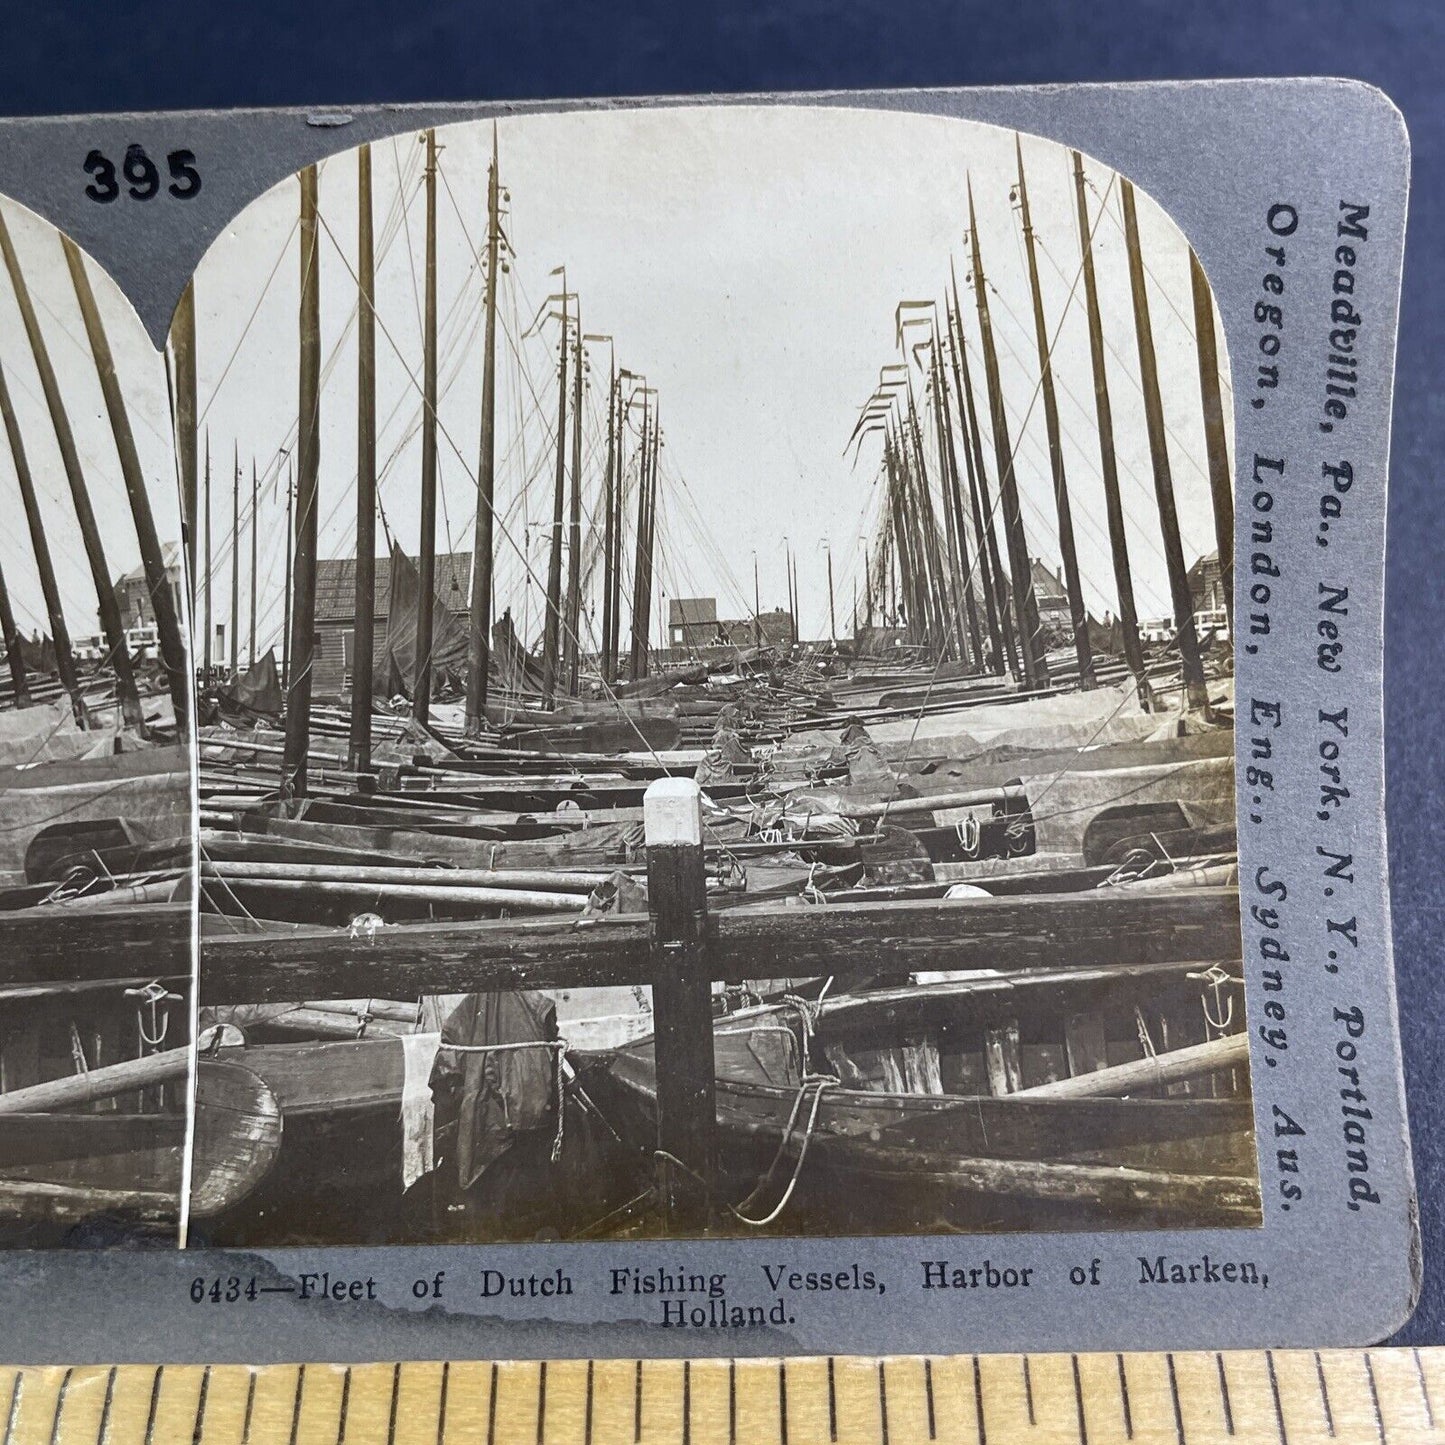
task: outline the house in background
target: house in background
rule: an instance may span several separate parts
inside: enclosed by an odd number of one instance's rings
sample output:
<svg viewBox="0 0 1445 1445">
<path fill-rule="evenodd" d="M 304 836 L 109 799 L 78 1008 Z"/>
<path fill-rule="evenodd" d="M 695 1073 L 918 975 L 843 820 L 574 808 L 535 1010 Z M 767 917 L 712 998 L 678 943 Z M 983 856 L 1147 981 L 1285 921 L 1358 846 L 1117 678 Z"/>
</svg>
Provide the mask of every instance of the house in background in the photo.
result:
<svg viewBox="0 0 1445 1445">
<path fill-rule="evenodd" d="M 668 613 L 668 647 L 675 649 L 698 649 L 717 643 L 719 623 L 716 599 L 712 597 L 688 598 L 669 598 Z"/>
<path fill-rule="evenodd" d="M 347 690 L 353 659 L 355 618 L 355 558 L 321 559 L 317 564 L 315 651 L 313 665 L 313 690 L 317 696 L 334 696 Z M 435 601 L 465 627 L 469 623 L 471 552 L 438 554 L 435 560 Z M 386 643 L 392 562 L 388 556 L 375 558 L 373 669 L 379 684 L 387 676 Z"/>
<path fill-rule="evenodd" d="M 147 584 L 143 566 L 138 566 L 115 580 L 113 588 L 123 627 L 127 630 L 152 625 L 156 622 L 152 600 Z M 184 617 L 182 556 L 179 544 L 167 541 L 162 549 L 166 578 L 177 617 Z"/>
<path fill-rule="evenodd" d="M 1217 549 L 1200 557 L 1188 571 L 1187 576 L 1191 594 L 1194 612 L 1223 612 L 1227 606 Z"/>
</svg>

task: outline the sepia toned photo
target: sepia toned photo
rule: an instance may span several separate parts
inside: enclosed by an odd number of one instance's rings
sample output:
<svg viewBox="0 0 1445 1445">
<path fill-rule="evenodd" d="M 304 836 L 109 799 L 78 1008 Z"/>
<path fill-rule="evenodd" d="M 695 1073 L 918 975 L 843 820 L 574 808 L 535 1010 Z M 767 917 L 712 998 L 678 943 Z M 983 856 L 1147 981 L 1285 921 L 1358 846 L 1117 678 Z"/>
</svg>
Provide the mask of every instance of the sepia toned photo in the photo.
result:
<svg viewBox="0 0 1445 1445">
<path fill-rule="evenodd" d="M 0 1245 L 34 1247 L 178 1242 L 191 1068 L 193 866 L 191 696 L 185 617 L 185 581 L 166 370 L 128 301 L 68 237 L 13 202 L 0 201 L 0 495 L 8 524 L 0 534 L 0 623 L 5 651 L 0 697 Z"/>
<path fill-rule="evenodd" d="M 1178 225 L 1126 177 L 1055 141 L 943 117 L 807 107 L 704 107 L 474 121 L 361 145 L 289 177 L 237 215 L 200 263 L 170 332 L 176 467 L 194 555 L 189 609 L 198 737 L 199 1017 L 189 1242 L 238 1246 L 1256 1227 L 1261 1219 L 1241 964 L 1234 737 L 1232 387 L 1209 281 Z"/>
</svg>

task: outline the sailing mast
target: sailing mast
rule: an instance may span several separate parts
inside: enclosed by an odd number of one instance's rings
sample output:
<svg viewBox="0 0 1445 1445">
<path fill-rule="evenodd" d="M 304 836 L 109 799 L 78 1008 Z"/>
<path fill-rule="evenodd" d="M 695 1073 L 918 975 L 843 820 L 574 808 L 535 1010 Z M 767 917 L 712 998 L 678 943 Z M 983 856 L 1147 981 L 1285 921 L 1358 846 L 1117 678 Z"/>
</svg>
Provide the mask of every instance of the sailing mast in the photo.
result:
<svg viewBox="0 0 1445 1445">
<path fill-rule="evenodd" d="M 951 336 L 956 331 L 956 345 L 950 340 L 956 388 L 960 396 L 960 425 L 964 428 L 965 458 L 968 465 L 971 510 L 983 571 L 986 613 L 994 649 L 994 672 L 999 675 L 1019 669 L 1002 565 L 999 552 L 968 356 L 965 342 L 956 273 L 950 256 L 950 276 L 952 283 Z"/>
<path fill-rule="evenodd" d="M 117 695 L 125 723 L 143 732 L 144 721 L 126 640 L 124 626 L 71 426 L 46 345 L 4 216 L 0 212 L 0 244 L 53 425 L 95 587 L 102 626 L 115 675 Z"/>
<path fill-rule="evenodd" d="M 233 443 L 233 526 L 231 544 L 231 599 L 229 648 L 230 654 L 230 668 L 233 679 L 237 675 L 239 660 L 239 583 L 240 577 L 239 500 L 240 472 L 238 443 Z"/>
<path fill-rule="evenodd" d="M 650 446 L 645 446 L 644 454 L 647 480 L 641 593 L 640 676 L 646 676 L 650 669 L 650 657 L 651 613 L 655 564 L 655 540 L 659 478 L 660 426 L 660 404 L 654 404 L 652 411 Z"/>
<path fill-rule="evenodd" d="M 834 607 L 834 586 L 831 545 L 825 542 L 827 573 L 829 620 L 829 630 L 830 640 L 836 649 L 837 637 Z"/>
<path fill-rule="evenodd" d="M 936 521 L 924 456 L 911 376 L 909 371 L 906 388 L 907 410 L 903 423 L 908 441 L 904 470 L 912 485 L 912 502 L 921 525 L 918 542 L 923 555 L 930 616 L 930 639 L 934 651 L 941 657 L 956 655 L 957 648 L 954 629 L 950 624 L 950 615 Z"/>
<path fill-rule="evenodd" d="M 970 237 L 974 284 L 1004 519 L 1014 608 L 1019 627 L 1019 643 L 1023 661 L 1025 679 L 1030 689 L 1048 686 L 1048 671 L 1043 649 L 1041 629 L 1023 523 L 998 366 L 970 180 L 968 187 Z"/>
<path fill-rule="evenodd" d="M 0 633 L 2 633 L 12 684 L 12 705 L 17 708 L 28 707 L 32 702 L 22 651 L 22 640 L 17 628 L 9 593 L 2 571 L 0 571 Z"/>
<path fill-rule="evenodd" d="M 204 477 L 204 524 L 203 570 L 200 580 L 204 582 L 204 617 L 203 684 L 209 687 L 213 664 L 213 628 L 212 607 L 213 585 L 212 560 L 212 519 L 211 515 L 212 479 L 209 431 L 207 428 L 205 444 Z"/>
<path fill-rule="evenodd" d="M 1105 502 L 1124 653 L 1142 700 L 1148 698 L 1148 684 L 1140 638 L 1117 465 L 1111 403 L 1106 369 L 1101 315 L 1095 271 L 1081 152 L 1073 151 L 1073 169 L 1098 430 Z"/>
<path fill-rule="evenodd" d="M 976 670 L 983 671 L 984 657 L 974 596 L 960 481 L 942 353 L 942 343 L 935 320 L 931 359 L 936 423 L 939 441 L 940 469 L 944 484 L 947 510 L 956 549 L 955 562 L 955 589 L 961 596 L 966 626 Z"/>
<path fill-rule="evenodd" d="M 188 283 L 177 306 L 171 329 L 171 339 L 175 378 L 176 433 L 189 595 L 194 605 L 197 585 L 197 535 L 198 507 L 197 484 L 198 402 L 194 278 Z"/>
<path fill-rule="evenodd" d="M 610 688 L 614 681 L 616 660 L 613 639 L 615 601 L 614 588 L 618 534 L 616 462 L 617 458 L 616 413 L 620 398 L 618 392 L 619 383 L 614 359 L 610 369 L 607 421 L 607 449 L 604 474 L 603 606 L 600 671 L 604 687 Z"/>
<path fill-rule="evenodd" d="M 568 525 L 568 569 L 565 624 L 563 638 L 563 670 L 567 695 L 577 696 L 580 673 L 582 429 L 582 412 L 585 357 L 579 307 L 576 322 L 576 340 L 573 357 L 572 438 L 571 478 Z"/>
<path fill-rule="evenodd" d="M 642 390 L 643 400 L 643 419 L 638 461 L 638 473 L 635 559 L 634 563 L 629 668 L 629 680 L 636 681 L 645 674 L 649 620 L 647 615 L 650 604 L 645 587 L 646 528 L 650 421 L 650 400 L 654 389 L 644 386 Z"/>
<path fill-rule="evenodd" d="M 562 292 L 561 332 L 559 341 L 558 404 L 555 444 L 555 466 L 553 508 L 546 599 L 546 612 L 544 636 L 542 703 L 545 708 L 552 708 L 555 702 L 559 644 L 562 572 L 563 515 L 565 506 L 566 436 L 569 336 L 569 299 L 564 269 Z"/>
<path fill-rule="evenodd" d="M 376 466 L 375 269 L 371 146 L 368 142 L 358 149 L 358 297 L 356 563 L 355 572 L 348 768 L 357 773 L 370 769 L 372 700 L 374 688 Z"/>
<path fill-rule="evenodd" d="M 299 172 L 300 194 L 299 251 L 300 274 L 298 416 L 294 570 L 291 610 L 281 794 L 287 798 L 306 795 L 315 625 L 315 591 L 317 559 L 320 441 L 320 307 L 317 167 L 313 164 Z"/>
<path fill-rule="evenodd" d="M 293 462 L 288 458 L 286 489 L 286 523 L 285 527 L 286 545 L 284 583 L 284 611 L 282 641 L 282 687 L 284 692 L 289 685 L 290 644 L 294 566 L 294 520 L 295 478 Z M 207 524 L 209 533 L 209 510 L 207 511 Z"/>
<path fill-rule="evenodd" d="M 1088 631 L 1088 620 L 1081 585 L 1060 432 L 1059 417 L 1041 289 L 1020 136 L 1016 133 L 1018 188 L 1038 354 L 1050 464 L 1056 505 L 1058 537 L 1076 651 L 1080 690 L 1091 690 L 1095 685 L 1094 665 Z"/>
<path fill-rule="evenodd" d="M 259 484 L 256 462 L 252 457 L 252 480 L 250 522 L 249 618 L 248 635 L 248 669 L 256 666 L 257 581 L 257 515 Z"/>
<path fill-rule="evenodd" d="M 85 727 L 85 711 L 69 635 L 34 481 L 3 368 L 0 368 L 0 409 L 20 490 L 56 656 L 58 673 L 64 690 L 70 698 L 77 723 Z"/>
<path fill-rule="evenodd" d="M 62 243 L 101 387 L 135 527 L 148 592 L 157 629 L 159 649 L 178 727 L 183 727 L 189 710 L 191 690 L 183 638 L 162 547 L 156 530 L 146 483 L 109 344 L 80 251 L 68 237 L 62 236 Z"/>
<path fill-rule="evenodd" d="M 496 321 L 500 256 L 500 190 L 497 128 L 494 121 L 492 155 L 488 179 L 488 228 L 481 425 L 478 474 L 478 500 L 474 531 L 472 584 L 469 611 L 469 637 L 464 736 L 477 739 L 483 731 L 489 683 L 490 627 L 494 564 L 493 549 L 495 474 Z"/>
<path fill-rule="evenodd" d="M 437 495 L 437 221 L 436 198 L 437 152 L 435 129 L 428 129 L 425 135 L 426 157 L 424 175 L 425 205 L 425 230 L 423 401 L 420 512 L 420 543 L 415 651 L 415 679 L 412 715 L 424 725 L 429 719 L 435 590 L 435 543 Z"/>
<path fill-rule="evenodd" d="M 1193 606 L 1183 554 L 1169 460 L 1157 366 L 1139 237 L 1133 185 L 1126 179 L 1120 178 L 1137 346 L 1152 468 L 1188 708 L 1208 711 L 1208 696 L 1193 617 Z"/>
<path fill-rule="evenodd" d="M 1191 247 L 1190 254 L 1191 281 L 1206 449 L 1221 585 L 1231 632 L 1233 624 L 1234 562 L 1234 516 L 1232 486 L 1227 447 L 1213 304 L 1209 283 L 1198 257 Z"/>
</svg>

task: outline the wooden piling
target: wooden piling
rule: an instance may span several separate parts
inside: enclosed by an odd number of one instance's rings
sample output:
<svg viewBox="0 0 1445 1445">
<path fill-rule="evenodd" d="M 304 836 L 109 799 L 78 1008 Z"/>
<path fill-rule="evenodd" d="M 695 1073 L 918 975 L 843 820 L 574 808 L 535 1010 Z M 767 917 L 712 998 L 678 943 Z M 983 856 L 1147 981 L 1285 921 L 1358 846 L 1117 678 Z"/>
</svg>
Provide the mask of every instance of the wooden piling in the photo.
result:
<svg viewBox="0 0 1445 1445">
<path fill-rule="evenodd" d="M 664 778 L 650 784 L 644 798 L 644 826 L 647 852 L 657 1091 L 657 1180 L 667 1233 L 694 1232 L 706 1227 L 717 1163 L 715 1069 L 707 944 L 707 908 L 700 789 L 691 779 Z"/>
</svg>

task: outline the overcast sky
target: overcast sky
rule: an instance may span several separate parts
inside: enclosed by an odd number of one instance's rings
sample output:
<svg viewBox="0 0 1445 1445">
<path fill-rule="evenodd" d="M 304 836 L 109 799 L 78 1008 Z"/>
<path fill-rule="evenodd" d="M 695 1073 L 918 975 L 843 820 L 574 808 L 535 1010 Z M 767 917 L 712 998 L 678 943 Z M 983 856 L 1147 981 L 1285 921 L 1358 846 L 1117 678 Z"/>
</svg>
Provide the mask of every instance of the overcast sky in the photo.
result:
<svg viewBox="0 0 1445 1445">
<path fill-rule="evenodd" d="M 101 534 L 111 579 L 139 565 L 139 550 L 111 429 L 58 230 L 23 207 L 7 200 L 0 202 L 57 378 Z M 98 633 L 97 594 L 81 540 L 69 486 L 32 353 L 8 277 L 0 267 L 0 355 L 38 495 L 67 620 L 74 639 Z M 148 482 L 156 528 L 163 542 L 179 540 L 179 510 L 164 360 L 151 343 L 128 301 L 98 267 L 87 261 L 87 272 L 121 381 L 139 457 Z M 20 628 L 27 634 L 50 631 L 8 441 L 0 429 L 0 563 Z"/>
<path fill-rule="evenodd" d="M 662 592 L 717 596 L 722 615 L 742 615 L 751 603 L 753 549 L 759 554 L 764 608 L 784 603 L 783 536 L 798 553 L 804 633 L 826 634 L 825 539 L 832 545 L 841 625 L 862 566 L 860 536 L 877 512 L 878 439 L 865 443 L 856 466 L 843 447 L 883 365 L 896 360 L 893 311 L 900 300 L 941 297 L 952 254 L 965 281 L 966 180 L 971 174 L 1031 550 L 1056 566 L 1058 555 L 1022 230 L 1009 196 L 1017 177 L 1013 133 L 951 119 L 843 109 L 733 107 L 522 117 L 500 123 L 500 150 L 514 260 L 503 284 L 499 375 L 498 598 L 536 638 L 551 504 L 556 325 L 522 339 L 563 263 L 587 331 L 613 335 L 618 362 L 658 387 L 664 436 Z M 295 436 L 298 184 L 291 179 L 242 212 L 202 263 L 197 280 L 200 399 L 213 450 L 216 618 L 229 611 L 230 452 L 239 443 L 247 514 L 252 456 L 264 474 L 258 543 L 263 647 L 280 629 L 285 493 L 273 484 Z M 483 245 L 490 123 L 440 130 L 438 277 L 441 343 L 440 549 L 470 550 L 479 424 L 482 288 L 476 252 Z M 374 147 L 374 208 L 378 253 L 378 405 L 385 525 L 411 554 L 417 550 L 423 233 L 420 136 L 407 135 Z M 1024 153 L 1064 432 L 1064 450 L 1087 600 L 1097 613 L 1116 608 L 1108 556 L 1069 151 L 1025 136 Z M 321 183 L 323 359 L 322 556 L 349 554 L 354 534 L 356 161 L 345 152 L 324 164 Z M 1108 170 L 1086 162 L 1119 455 L 1141 615 L 1169 610 L 1142 410 L 1117 184 Z M 1213 547 L 1185 240 L 1143 194 L 1138 205 L 1187 563 Z M 590 511 L 600 486 L 607 346 L 592 344 L 584 491 Z M 136 357 L 136 384 L 164 415 L 164 371 Z M 965 284 L 963 322 L 976 349 L 977 317 Z M 242 531 L 243 600 L 250 542 Z"/>
</svg>

